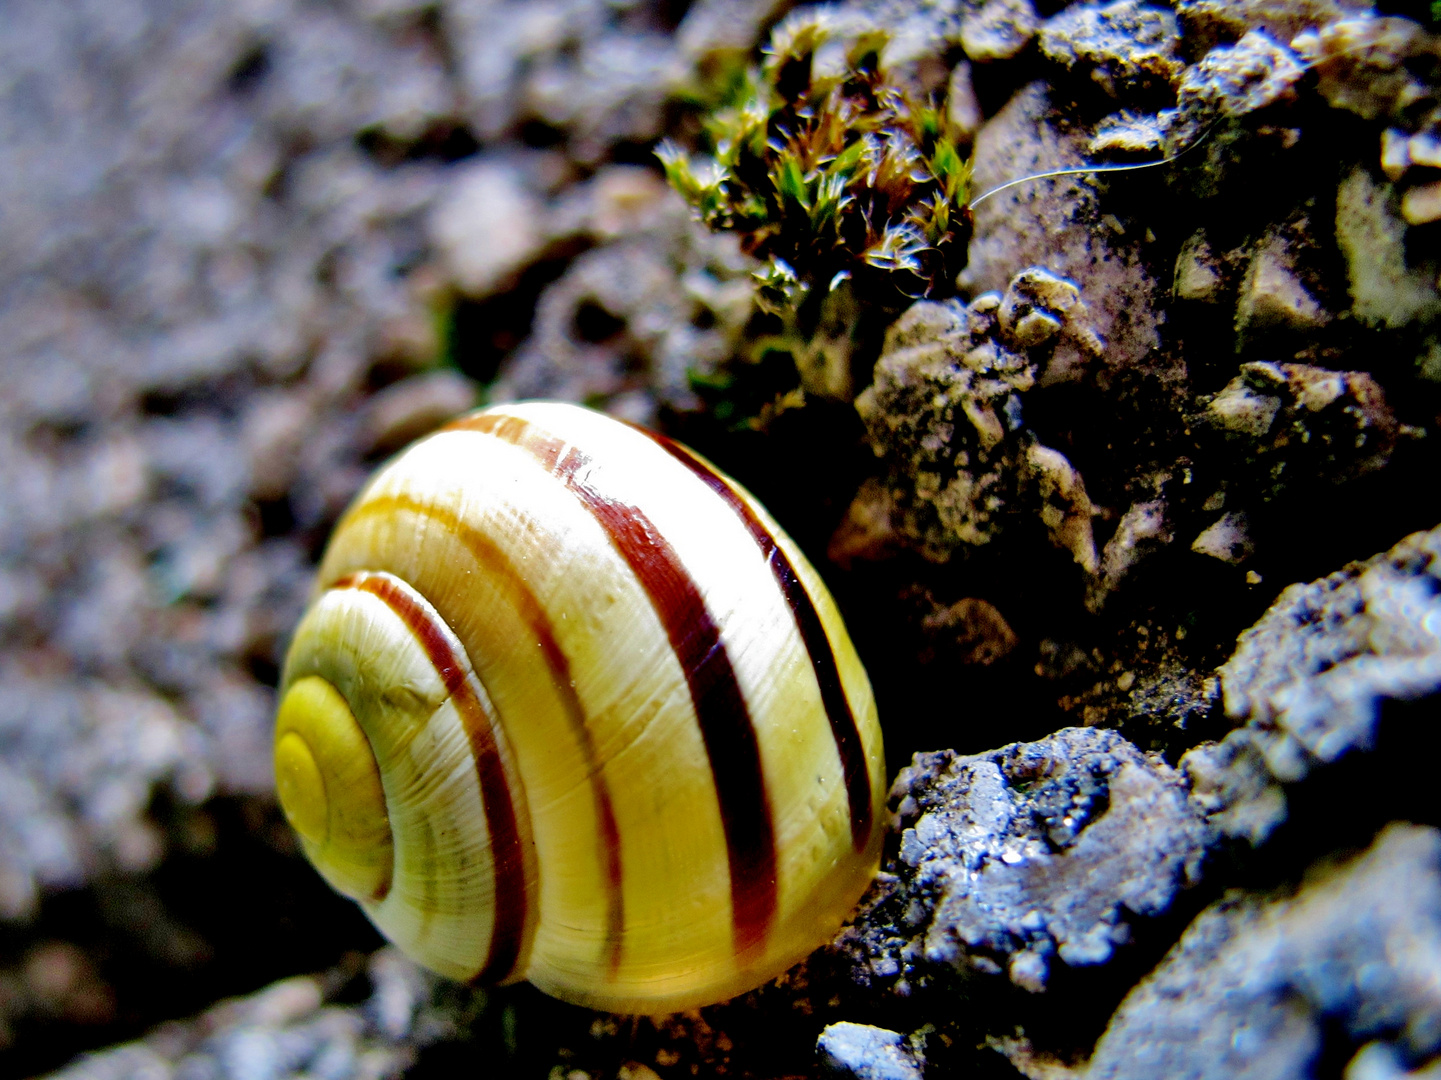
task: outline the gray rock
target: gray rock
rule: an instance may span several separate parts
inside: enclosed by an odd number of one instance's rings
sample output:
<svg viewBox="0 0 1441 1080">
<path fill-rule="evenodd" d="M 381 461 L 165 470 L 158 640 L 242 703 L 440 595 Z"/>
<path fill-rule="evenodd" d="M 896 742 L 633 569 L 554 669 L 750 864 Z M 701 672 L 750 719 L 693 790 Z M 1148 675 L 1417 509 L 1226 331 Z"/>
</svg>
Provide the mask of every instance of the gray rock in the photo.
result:
<svg viewBox="0 0 1441 1080">
<path fill-rule="evenodd" d="M 1181 760 L 1198 798 L 1224 832 L 1259 842 L 1285 817 L 1285 786 L 1303 780 L 1313 769 L 1374 745 L 1384 702 L 1416 700 L 1441 693 L 1441 531 L 1412 534 L 1388 552 L 1314 582 L 1289 586 L 1259 622 L 1241 636 L 1236 652 L 1220 669 L 1226 712 L 1241 725 L 1218 744 L 1198 746 Z"/>
<path fill-rule="evenodd" d="M 1053 61 L 1081 69 L 1113 96 L 1119 96 L 1123 91 L 1167 85 L 1180 75 L 1185 63 L 1176 55 L 1181 39 L 1175 16 L 1171 12 L 1132 0 L 1120 0 L 1103 6 L 1072 5 L 1043 24 L 1039 38 L 1040 50 Z"/>
<path fill-rule="evenodd" d="M 1305 71 L 1300 58 L 1289 49 L 1275 41 L 1264 30 L 1250 30 L 1235 45 L 1213 48 L 1201 60 L 1187 68 L 1178 85 L 1178 105 L 1195 120 L 1213 120 L 1220 116 L 1238 117 L 1273 104 L 1289 91 Z"/>
<path fill-rule="evenodd" d="M 431 216 L 430 233 L 445 272 L 461 291 L 479 299 L 513 283 L 516 276 L 541 254 L 547 237 L 539 219 L 544 209 L 519 170 L 506 163 L 483 159 L 460 169 Z"/>
<path fill-rule="evenodd" d="M 1165 362 L 1155 353 L 1159 344 L 1160 300 L 1155 279 L 1144 267 L 1144 241 L 1097 225 L 1096 179 L 1082 175 L 1028 181 L 984 199 L 975 208 L 975 227 L 967 265 L 958 278 L 958 287 L 975 297 L 987 291 L 1004 292 L 1018 271 L 1033 266 L 1074 284 L 1085 299 L 1089 325 L 1099 348 L 1099 361 L 1079 342 L 1062 342 L 1047 367 L 1046 380 L 1079 379 L 1099 366 L 1112 371 Z M 982 127 L 976 139 L 973 189 L 980 195 L 1009 182 L 1051 170 L 1088 165 L 1087 133 L 1062 125 L 1052 111 L 1050 91 L 1038 82 L 1022 89 Z"/>
<path fill-rule="evenodd" d="M 900 1033 L 882 1028 L 849 1022 L 839 1022 L 827 1026 L 818 1038 L 817 1051 L 822 1065 L 832 1074 L 857 1080 L 922 1080 L 925 1059 L 917 1054 Z"/>
<path fill-rule="evenodd" d="M 1236 483 L 1264 503 L 1322 483 L 1335 485 L 1386 467 L 1400 442 L 1416 434 L 1397 420 L 1379 382 L 1365 371 L 1336 371 L 1305 364 L 1248 362 L 1219 393 L 1199 399 L 1204 408 L 1202 419 L 1222 439 L 1221 453 L 1238 463 Z"/>
<path fill-rule="evenodd" d="M 962 20 L 960 32 L 961 44 L 970 60 L 980 62 L 1009 59 L 1021 51 L 1035 35 L 1040 21 L 1030 0 L 990 0 Z"/>
<path fill-rule="evenodd" d="M 169 1023 L 139 1041 L 82 1057 L 53 1076 L 60 1080 L 281 1080 L 292 1076 L 319 1080 L 359 1080 L 398 1075 L 413 1062 L 419 1049 L 452 1031 L 431 1000 L 437 981 L 391 950 L 382 950 L 369 960 L 370 997 L 359 1005 L 326 1005 L 323 985 L 316 979 L 302 976 L 281 981 L 247 997 L 220 1003 L 192 1021 Z"/>
<path fill-rule="evenodd" d="M 1098 568 L 1085 481 L 1062 454 L 1039 443 L 1023 423 L 1023 396 L 1035 386 L 1038 364 L 1065 344 L 1092 359 L 1101 347 L 1090 325 L 1089 312 L 1074 284 L 1037 267 L 1015 274 L 1004 296 L 984 294 L 965 307 L 928 301 L 916 302 L 888 330 L 872 383 L 855 401 L 873 451 L 889 466 L 894 531 L 933 561 L 944 561 L 967 548 L 989 544 L 1018 522 L 1041 523 L 1053 542 L 1089 573 Z"/>
<path fill-rule="evenodd" d="M 1188 797 L 1181 777 L 1157 757 L 1143 754 L 1115 732 L 1071 727 L 1036 743 L 1014 745 L 966 758 L 950 752 L 917 755 L 892 788 L 902 836 L 898 855 L 869 904 L 839 940 L 838 947 L 855 962 L 859 982 L 893 984 L 899 993 L 929 982 L 941 971 L 988 975 L 1007 970 L 1013 983 L 1033 992 L 1044 991 L 1053 958 L 1074 967 L 1104 963 L 1129 938 L 1131 921 L 1166 911 L 1179 890 L 1197 881 L 1211 835 Z"/>
<path fill-rule="evenodd" d="M 1419 1061 L 1441 1050 L 1441 987 L 1434 976 L 1441 967 L 1441 832 L 1399 823 L 1384 830 L 1366 853 L 1346 865 L 1319 869 L 1295 897 L 1268 901 L 1252 898 L 1225 900 L 1202 912 L 1155 971 L 1127 995 L 1098 1044 L 1084 1075 L 1088 1080 L 1167 1077 L 1225 1080 L 1313 1075 L 1323 1052 L 1334 1054 L 1334 1047 L 1380 1039 L 1403 1061 Z"/>
</svg>

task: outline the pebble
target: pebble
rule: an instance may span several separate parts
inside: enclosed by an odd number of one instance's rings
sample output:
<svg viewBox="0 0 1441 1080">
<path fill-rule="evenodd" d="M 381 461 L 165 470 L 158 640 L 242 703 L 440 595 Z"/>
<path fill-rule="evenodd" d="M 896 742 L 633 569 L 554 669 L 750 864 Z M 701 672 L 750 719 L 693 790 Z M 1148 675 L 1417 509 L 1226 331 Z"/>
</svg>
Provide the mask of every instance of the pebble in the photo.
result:
<svg viewBox="0 0 1441 1080">
<path fill-rule="evenodd" d="M 831 1074 L 856 1080 L 922 1080 L 924 1059 L 917 1056 L 900 1033 L 875 1026 L 840 1021 L 827 1026 L 818 1039 L 817 1050 L 822 1066 Z"/>
</svg>

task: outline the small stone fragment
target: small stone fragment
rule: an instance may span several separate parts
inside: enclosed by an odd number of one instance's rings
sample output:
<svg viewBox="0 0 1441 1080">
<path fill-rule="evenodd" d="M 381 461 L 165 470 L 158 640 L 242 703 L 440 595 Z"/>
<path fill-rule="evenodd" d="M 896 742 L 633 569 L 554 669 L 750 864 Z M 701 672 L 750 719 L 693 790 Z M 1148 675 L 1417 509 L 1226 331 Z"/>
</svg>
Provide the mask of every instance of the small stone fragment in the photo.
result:
<svg viewBox="0 0 1441 1080">
<path fill-rule="evenodd" d="M 1420 225 L 1441 219 L 1441 181 L 1409 188 L 1401 198 L 1401 213 L 1404 220 L 1411 225 Z"/>
<path fill-rule="evenodd" d="M 828 1025 L 818 1039 L 817 1050 L 821 1063 L 831 1074 L 856 1080 L 922 1080 L 924 1059 L 917 1055 L 904 1036 L 897 1032 L 869 1025 L 845 1022 Z"/>
<path fill-rule="evenodd" d="M 1252 257 L 1240 289 L 1235 319 L 1237 329 L 1242 335 L 1262 329 L 1276 327 L 1298 330 L 1312 330 L 1328 322 L 1330 317 L 1308 290 L 1296 272 L 1294 256 L 1288 245 L 1277 236 L 1272 236 L 1259 246 Z"/>
<path fill-rule="evenodd" d="M 1406 224 L 1397 212 L 1395 191 L 1388 185 L 1375 182 L 1365 168 L 1357 166 L 1342 182 L 1338 190 L 1336 228 L 1338 243 L 1346 259 L 1353 313 L 1363 322 L 1395 329 L 1416 321 L 1434 319 L 1441 314 L 1441 298 L 1436 289 L 1436 267 L 1431 264 L 1409 266 L 1405 244 Z"/>
<path fill-rule="evenodd" d="M 984 544 L 1025 508 L 1037 508 L 1051 496 L 1051 489 L 1042 490 L 1043 468 L 1027 465 L 1021 395 L 1035 384 L 1035 368 L 1027 356 L 1000 345 L 995 295 L 979 296 L 970 308 L 924 301 L 912 305 L 888 331 L 872 384 L 855 401 L 873 450 L 890 465 L 888 487 L 895 497 L 895 530 L 930 559 L 944 562 L 961 546 Z M 1058 499 L 1063 503 L 1084 487 L 1056 472 Z M 1065 515 L 1057 510 L 1047 528 L 1060 528 Z"/>
<path fill-rule="evenodd" d="M 1091 611 L 1099 611 L 1108 596 L 1116 590 L 1138 562 L 1169 544 L 1174 537 L 1166 521 L 1166 504 L 1163 498 L 1134 502 L 1127 510 L 1113 535 L 1104 548 L 1096 581 L 1088 588 L 1087 605 Z"/>
<path fill-rule="evenodd" d="M 1346 109 L 1368 120 L 1390 116 L 1401 106 L 1425 97 L 1428 91 L 1408 72 L 1407 61 L 1414 55 L 1432 52 L 1426 41 L 1427 35 L 1417 23 L 1401 17 L 1377 17 L 1368 13 L 1326 22 L 1321 28 L 1296 37 L 1292 43 L 1319 73 L 1318 90 L 1332 107 Z"/>
<path fill-rule="evenodd" d="M 1434 133 L 1427 131 L 1412 135 L 1406 144 L 1406 158 L 1410 164 L 1430 168 L 1441 168 L 1441 141 Z M 1393 130 L 1388 128 L 1388 133 Z"/>
<path fill-rule="evenodd" d="M 1017 643 L 1016 635 L 1001 613 L 992 603 L 980 598 L 967 597 L 945 607 L 930 600 L 931 610 L 921 618 L 921 628 L 931 641 L 920 653 L 921 663 L 930 663 L 939 660 L 964 664 L 988 665 L 1008 655 Z"/>
<path fill-rule="evenodd" d="M 1378 382 L 1367 372 L 1337 372 L 1309 365 L 1254 362 L 1241 365 L 1240 374 L 1205 404 L 1205 419 L 1222 434 L 1230 452 L 1242 455 L 1247 483 L 1266 501 L 1277 498 L 1291 486 L 1340 482 L 1385 467 L 1400 439 L 1410 434 L 1396 419 Z"/>
<path fill-rule="evenodd" d="M 1234 565 L 1244 562 L 1255 550 L 1249 534 L 1247 517 L 1243 512 L 1228 512 L 1201 532 L 1192 543 L 1190 550 Z"/>
<path fill-rule="evenodd" d="M 898 534 L 893 520 L 896 510 L 894 497 L 888 488 L 876 478 L 867 478 L 848 507 L 846 515 L 833 534 L 827 548 L 827 558 L 842 570 L 849 570 L 854 559 L 879 560 L 895 553 L 903 547 L 903 540 Z"/>
<path fill-rule="evenodd" d="M 1298 56 L 1260 30 L 1251 30 L 1234 45 L 1214 48 L 1197 63 L 1186 69 L 1177 89 L 1180 109 L 1194 122 L 1221 116 L 1238 117 L 1277 102 L 1299 80 L 1305 69 Z"/>
<path fill-rule="evenodd" d="M 961 60 L 952 70 L 947 92 L 947 107 L 949 121 L 961 139 L 971 143 L 984 121 L 985 117 L 972 82 L 970 63 Z"/>
<path fill-rule="evenodd" d="M 1408 1068 L 1403 1054 L 1395 1044 L 1383 1041 L 1375 1041 L 1367 1044 L 1348 1062 L 1342 1080 L 1441 1080 L 1441 1059 L 1434 1059 L 1428 1064 L 1414 1070 Z"/>
<path fill-rule="evenodd" d="M 1061 453 L 1038 444 L 1033 444 L 1027 448 L 1025 460 L 1041 501 L 1041 517 L 1057 546 L 1069 551 L 1077 564 L 1090 573 L 1095 573 L 1098 566 L 1092 528 L 1092 506 L 1079 473 Z"/>
<path fill-rule="evenodd" d="M 1382 133 L 1380 162 L 1383 173 L 1393 182 L 1400 180 L 1411 163 L 1409 139 L 1405 133 L 1395 128 L 1388 128 Z"/>
<path fill-rule="evenodd" d="M 1173 293 L 1179 299 L 1211 303 L 1221 299 L 1225 281 L 1221 264 L 1212 251 L 1203 231 L 1198 231 L 1184 243 L 1176 261 L 1173 284 Z"/>
<path fill-rule="evenodd" d="M 1126 110 L 1103 119 L 1097 126 L 1096 133 L 1089 143 L 1088 152 L 1092 157 L 1105 157 L 1118 154 L 1125 155 L 1153 154 L 1160 157 L 1166 150 L 1168 138 L 1178 116 L 1177 110 L 1165 110 L 1157 115 L 1135 114 Z"/>
<path fill-rule="evenodd" d="M 241 423 L 241 440 L 249 463 L 250 493 L 258 500 L 279 499 L 290 487 L 299 469 L 300 451 L 314 421 L 314 405 L 299 394 L 287 392 L 276 392 L 272 394 L 257 394 L 248 407 Z"/>
</svg>

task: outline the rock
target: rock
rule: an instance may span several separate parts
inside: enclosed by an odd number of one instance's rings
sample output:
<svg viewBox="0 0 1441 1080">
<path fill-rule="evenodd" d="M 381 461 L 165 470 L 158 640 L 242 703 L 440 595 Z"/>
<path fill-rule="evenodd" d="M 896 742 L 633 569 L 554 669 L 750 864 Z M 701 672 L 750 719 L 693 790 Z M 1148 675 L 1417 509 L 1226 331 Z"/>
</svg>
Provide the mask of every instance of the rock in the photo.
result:
<svg viewBox="0 0 1441 1080">
<path fill-rule="evenodd" d="M 1275 40 L 1286 42 L 1305 30 L 1326 25 L 1369 11 L 1370 0 L 1177 0 L 1177 14 L 1189 35 L 1207 43 L 1240 38 L 1250 30 L 1263 30 Z"/>
<path fill-rule="evenodd" d="M 693 377 L 713 375 L 720 364 L 739 353 L 744 330 L 754 311 L 753 260 L 741 253 L 733 234 L 712 234 L 690 219 L 683 201 L 668 191 L 647 206 L 643 192 L 657 189 L 628 171 L 598 174 L 583 197 L 583 227 L 599 237 L 625 219 L 638 228 L 581 254 L 540 296 L 530 337 L 504 361 L 491 392 L 492 401 L 541 396 L 600 403 L 644 386 L 656 399 L 676 409 L 695 409 L 699 403 L 692 388 Z"/>
<path fill-rule="evenodd" d="M 1353 17 L 1325 21 L 1319 29 L 1297 36 L 1292 42 L 1319 72 L 1318 90 L 1332 107 L 1346 109 L 1369 120 L 1391 116 L 1427 92 L 1426 87 L 1409 73 L 1408 60 L 1435 54 L 1436 47 L 1419 25 L 1407 18 L 1379 17 L 1357 12 Z"/>
<path fill-rule="evenodd" d="M 1437 1080 L 1441 1075 L 1441 1062 L 1434 1061 L 1414 1071 L 1407 1068 L 1405 1058 L 1391 1042 L 1377 1041 L 1364 1045 L 1345 1067 L 1344 1080 Z"/>
<path fill-rule="evenodd" d="M 1072 176 L 1026 182 L 997 193 L 975 205 L 975 226 L 967 265 L 958 278 L 958 288 L 975 297 L 989 291 L 1004 293 L 1020 268 L 1034 267 L 1074 285 L 1085 299 L 1088 328 L 1103 347 L 1098 358 L 1107 370 L 1124 370 L 1155 363 L 1159 336 L 1158 288 L 1154 275 L 1144 268 L 1142 244 L 1134 237 L 1099 226 L 1094 177 Z M 983 126 L 976 139 L 973 190 L 984 193 L 999 185 L 1049 170 L 1086 165 L 1088 135 L 1055 122 L 1047 89 L 1037 82 L 1020 90 Z M 1047 380 L 1078 378 L 1094 359 L 1078 341 L 1063 339 L 1047 364 Z M 1095 13 L 1097 8 L 1075 7 L 1071 11 Z"/>
<path fill-rule="evenodd" d="M 1017 644 L 1017 637 L 999 610 L 990 602 L 980 598 L 966 597 L 948 605 L 938 603 L 927 590 L 919 589 L 912 592 L 921 610 L 920 627 L 927 642 L 917 654 L 921 664 L 940 662 L 947 664 L 991 664 L 1007 656 Z"/>
<path fill-rule="evenodd" d="M 1382 170 L 1388 180 L 1394 182 L 1400 180 L 1411 164 L 1410 149 L 1410 141 L 1406 133 L 1394 128 L 1388 128 L 1382 133 L 1380 162 Z"/>
<path fill-rule="evenodd" d="M 1034 386 L 1038 356 L 1052 356 L 1063 343 L 1090 357 L 1101 349 L 1075 285 L 1037 267 L 1016 274 L 1003 297 L 985 293 L 966 308 L 924 300 L 912 305 L 888 331 L 871 385 L 855 400 L 873 450 L 888 463 L 896 512 L 891 519 L 896 530 L 932 561 L 945 561 L 960 549 L 988 544 L 1011 520 L 1038 517 L 1056 546 L 1066 550 L 1086 571 L 1095 571 L 1096 556 L 1091 527 L 1092 508 L 1082 478 L 1062 453 L 1037 443 L 1022 423 L 1022 395 Z"/>
<path fill-rule="evenodd" d="M 1055 959 L 1072 967 L 1105 963 L 1129 937 L 1131 921 L 1166 911 L 1179 890 L 1197 881 L 1210 836 L 1178 775 L 1158 757 L 1145 755 L 1113 731 L 1069 727 L 1046 739 L 964 758 L 949 751 L 917 755 L 892 788 L 901 830 L 900 849 L 880 887 L 835 945 L 854 962 L 857 981 L 893 985 L 897 993 L 925 986 L 947 971 L 983 978 L 1007 970 L 1013 983 L 1035 993 L 1044 990 Z"/>
<path fill-rule="evenodd" d="M 1294 249 L 1278 236 L 1271 236 L 1258 246 L 1252 256 L 1241 286 L 1235 316 L 1236 329 L 1243 339 L 1267 328 L 1281 328 L 1299 331 L 1313 330 L 1328 323 L 1330 316 L 1309 291 L 1296 271 Z"/>
<path fill-rule="evenodd" d="M 1441 968 L 1441 836 L 1435 829 L 1399 824 L 1387 827 L 1364 854 L 1342 866 L 1319 867 L 1295 897 L 1286 899 L 1237 898 L 1219 902 L 1201 913 L 1158 967 L 1123 1000 L 1082 1074 L 1088 1080 L 1188 1076 L 1197 1080 L 1314 1075 L 1322 1056 L 1344 1061 L 1347 1047 L 1377 1039 L 1404 1061 L 1423 1060 L 1441 1049 L 1441 991 L 1433 974 Z"/>
<path fill-rule="evenodd" d="M 1441 297 L 1435 285 L 1436 269 L 1434 264 L 1409 265 L 1405 245 L 1406 225 L 1398 215 L 1395 191 L 1388 185 L 1375 182 L 1365 168 L 1358 166 L 1343 179 L 1337 193 L 1336 238 L 1346 261 L 1353 312 L 1363 322 L 1395 329 L 1416 321 L 1429 322 L 1441 315 Z"/>
<path fill-rule="evenodd" d="M 298 472 L 301 447 L 314 421 L 313 407 L 311 403 L 293 392 L 277 391 L 269 394 L 259 395 L 250 403 L 242 420 L 240 437 L 248 459 L 251 495 L 258 500 L 273 500 L 281 497 L 289 490 Z"/>
<path fill-rule="evenodd" d="M 1192 123 L 1192 131 L 1199 136 L 1199 124 L 1213 121 L 1219 116 L 1238 117 L 1273 104 L 1289 92 L 1305 71 L 1300 58 L 1292 51 L 1274 40 L 1263 30 L 1250 30 L 1234 46 L 1220 46 L 1209 51 L 1201 60 L 1187 68 L 1180 80 L 1177 93 L 1179 107 Z"/>
<path fill-rule="evenodd" d="M 1401 215 L 1408 225 L 1420 225 L 1441 219 L 1441 181 L 1409 188 L 1404 194 L 1401 201 Z"/>
<path fill-rule="evenodd" d="M 1212 250 L 1203 231 L 1198 231 L 1183 244 L 1175 265 L 1173 283 L 1173 294 L 1177 299 L 1213 303 L 1221 301 L 1227 278 L 1227 268 Z"/>
<path fill-rule="evenodd" d="M 1055 545 L 1070 552 L 1075 562 L 1091 575 L 1097 573 L 1098 563 L 1092 529 L 1093 508 L 1079 473 L 1061 453 L 1038 444 L 1027 447 L 1025 463 L 1026 474 L 1041 504 L 1040 515 Z"/>
<path fill-rule="evenodd" d="M 1052 60 L 1072 68 L 1080 67 L 1113 98 L 1128 90 L 1145 90 L 1172 83 L 1186 66 L 1177 54 L 1181 36 L 1173 13 L 1132 0 L 1120 0 L 1103 6 L 1073 5 L 1045 22 L 1040 31 L 1039 43 L 1042 53 Z"/>
<path fill-rule="evenodd" d="M 388 949 L 373 955 L 368 964 L 370 996 L 358 1005 L 326 1005 L 326 992 L 316 978 L 302 976 L 283 980 L 245 998 L 222 1002 L 193 1020 L 173 1022 L 145 1039 L 82 1057 L 55 1075 L 56 1080 L 163 1080 L 206 1077 L 216 1080 L 268 1080 L 301 1074 L 339 1079 L 398 1074 L 415 1061 L 418 1050 L 449 1030 L 449 1023 L 430 1001 L 436 981 Z"/>
<path fill-rule="evenodd" d="M 1030 0 L 988 0 L 977 9 L 965 15 L 961 21 L 960 38 L 962 47 L 971 61 L 982 62 L 1009 59 L 1021 51 L 1035 35 L 1040 21 Z"/>
<path fill-rule="evenodd" d="M 451 186 L 446 198 L 437 204 L 431 218 L 430 232 L 446 273 L 462 291 L 475 298 L 487 296 L 512 282 L 522 269 L 539 256 L 546 242 L 541 220 L 543 206 L 531 192 L 521 172 L 505 163 L 482 161 L 470 166 Z"/>
<path fill-rule="evenodd" d="M 1260 843 L 1285 817 L 1285 786 L 1302 781 L 1313 769 L 1375 746 L 1383 706 L 1389 701 L 1412 701 L 1441 693 L 1441 602 L 1437 598 L 1441 572 L 1441 530 L 1411 535 L 1389 551 L 1312 583 L 1289 586 L 1260 621 L 1242 635 L 1235 653 L 1220 669 L 1226 712 L 1240 726 L 1218 744 L 1198 746 L 1181 760 L 1200 802 L 1223 831 Z"/>
<path fill-rule="evenodd" d="M 1087 606 L 1092 611 L 1100 610 L 1107 596 L 1115 591 L 1139 562 L 1168 545 L 1174 538 L 1172 530 L 1166 521 L 1166 503 L 1163 498 L 1134 502 L 1124 514 L 1115 532 L 1105 545 L 1097 572 L 1097 578 L 1088 589 Z"/>
<path fill-rule="evenodd" d="M 895 554 L 904 548 L 905 541 L 896 528 L 897 509 L 894 496 L 888 487 L 872 476 L 864 481 L 849 505 L 845 515 L 830 539 L 826 552 L 828 560 L 843 570 L 850 570 L 853 560 L 880 560 Z"/>
<path fill-rule="evenodd" d="M 1203 400 L 1205 421 L 1222 436 L 1228 454 L 1241 454 L 1244 482 L 1263 501 L 1272 501 L 1294 488 L 1303 490 L 1318 483 L 1337 484 L 1384 467 L 1407 430 L 1396 420 L 1377 381 L 1366 372 L 1336 372 L 1305 364 L 1242 363 L 1241 372 L 1220 393 Z"/>
<path fill-rule="evenodd" d="M 427 434 L 454 417 L 476 406 L 476 385 L 456 371 L 440 370 L 401 380 L 377 394 L 370 401 L 364 426 L 366 444 L 370 449 L 388 452 L 396 450 L 413 440 Z"/>
<path fill-rule="evenodd" d="M 1192 543 L 1190 550 L 1238 566 L 1254 553 L 1254 545 L 1251 539 L 1247 517 L 1243 512 L 1232 511 L 1224 514 L 1200 533 Z"/>
<path fill-rule="evenodd" d="M 882 1028 L 849 1022 L 839 1022 L 827 1026 L 818 1039 L 817 1050 L 822 1066 L 832 1074 L 857 1080 L 919 1080 L 923 1077 L 925 1058 L 916 1053 L 902 1034 Z"/>
<path fill-rule="evenodd" d="M 968 143 L 973 142 L 976 133 L 982 125 L 985 118 L 972 81 L 970 64 L 962 60 L 953 70 L 946 94 L 948 119 L 957 132 L 960 139 Z"/>
</svg>

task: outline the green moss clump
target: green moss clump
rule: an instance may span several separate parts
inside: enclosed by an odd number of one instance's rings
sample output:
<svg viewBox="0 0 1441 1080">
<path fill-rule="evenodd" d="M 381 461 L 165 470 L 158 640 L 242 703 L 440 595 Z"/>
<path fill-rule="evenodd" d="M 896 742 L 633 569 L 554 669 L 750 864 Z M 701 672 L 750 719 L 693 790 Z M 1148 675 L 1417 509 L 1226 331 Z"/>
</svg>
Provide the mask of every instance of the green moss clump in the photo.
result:
<svg viewBox="0 0 1441 1080">
<path fill-rule="evenodd" d="M 760 68 L 744 71 L 703 123 L 711 154 L 694 159 L 669 139 L 657 149 L 670 181 L 709 227 L 739 232 L 744 249 L 766 263 L 757 275 L 761 309 L 805 323 L 818 322 L 824 297 L 845 283 L 867 305 L 875 303 L 892 313 L 916 297 L 947 297 L 964 262 L 970 226 L 969 197 L 970 166 L 948 124 L 946 106 L 888 79 L 880 60 L 889 35 L 881 28 L 858 29 L 825 10 L 801 12 L 783 21 L 774 31 Z"/>
</svg>

